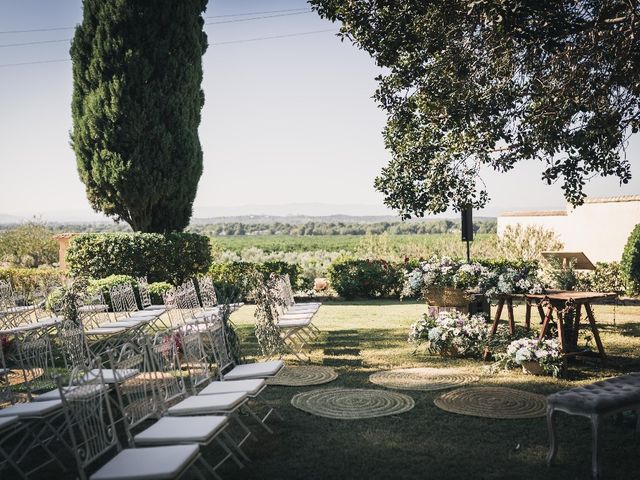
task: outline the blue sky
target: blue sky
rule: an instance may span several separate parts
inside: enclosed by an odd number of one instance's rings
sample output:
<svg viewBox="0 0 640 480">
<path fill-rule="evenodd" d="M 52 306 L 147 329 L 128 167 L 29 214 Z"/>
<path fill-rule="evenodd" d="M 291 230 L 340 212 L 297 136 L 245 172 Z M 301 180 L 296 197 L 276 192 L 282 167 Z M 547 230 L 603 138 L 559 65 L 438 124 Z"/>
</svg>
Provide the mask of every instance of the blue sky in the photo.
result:
<svg viewBox="0 0 640 480">
<path fill-rule="evenodd" d="M 373 180 L 390 156 L 384 149 L 381 134 L 385 118 L 371 98 L 379 71 L 366 54 L 328 32 L 254 42 L 214 45 L 223 42 L 338 28 L 312 13 L 252 21 L 207 25 L 210 46 L 204 58 L 204 88 L 206 99 L 200 132 L 204 155 L 204 169 L 195 203 L 195 215 L 220 215 L 260 210 L 263 205 L 299 204 L 287 213 L 338 213 L 341 208 L 347 213 L 383 213 L 382 196 L 373 190 Z M 89 207 L 76 172 L 74 155 L 69 146 L 71 81 L 71 62 L 61 62 L 0 68 L 0 214 L 49 216 L 56 212 L 89 213 Z M 523 164 L 507 175 L 484 171 L 483 178 L 493 199 L 485 213 L 524 208 L 561 207 L 564 203 L 559 185 L 547 186 L 540 181 L 540 164 Z M 0 0 L 0 31 L 73 26 L 81 20 L 81 0 Z M 68 59 L 69 41 L 16 47 L 1 47 L 13 43 L 70 39 L 74 30 L 0 34 L 0 65 L 24 62 Z M 210 0 L 206 16 L 215 16 L 306 7 L 304 0 L 261 1 L 237 0 Z M 592 196 L 640 194 L 640 175 L 635 171 L 640 149 L 640 140 L 633 138 L 628 153 L 636 176 L 629 186 L 620 187 L 616 179 L 595 179 L 586 190 Z M 311 204 L 336 205 L 319 210 Z M 231 19 L 225 17 L 206 19 L 211 22 Z"/>
</svg>

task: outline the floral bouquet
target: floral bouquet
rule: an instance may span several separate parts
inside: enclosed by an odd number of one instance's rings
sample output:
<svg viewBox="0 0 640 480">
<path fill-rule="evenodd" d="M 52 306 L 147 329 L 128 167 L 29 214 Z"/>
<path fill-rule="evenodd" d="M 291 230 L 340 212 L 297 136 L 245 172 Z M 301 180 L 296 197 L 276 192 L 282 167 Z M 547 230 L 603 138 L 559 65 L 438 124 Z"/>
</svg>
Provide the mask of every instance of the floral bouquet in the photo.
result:
<svg viewBox="0 0 640 480">
<path fill-rule="evenodd" d="M 428 352 L 444 355 L 481 356 L 489 335 L 489 326 L 483 315 L 475 315 L 471 316 L 455 311 L 448 312 L 442 312 L 437 316 L 431 316 L 427 314 L 410 326 L 409 341 L 416 344 L 416 351 L 422 343 L 427 343 Z"/>
<path fill-rule="evenodd" d="M 421 262 L 420 267 L 410 272 L 406 275 L 402 295 L 404 297 L 410 297 L 421 296 L 427 289 L 452 288 L 463 290 L 467 290 L 476 288 L 479 280 L 485 268 L 476 263 L 469 264 L 454 260 L 449 257 L 442 257 L 440 258 L 435 256 L 427 261 Z"/>
<path fill-rule="evenodd" d="M 556 339 L 550 339 L 542 340 L 525 338 L 516 340 L 510 343 L 505 354 L 501 355 L 501 362 L 505 368 L 516 366 L 525 366 L 530 362 L 537 363 L 545 373 L 550 374 L 557 378 L 562 368 L 562 358 L 560 344 Z"/>
<path fill-rule="evenodd" d="M 484 269 L 478 280 L 478 290 L 489 299 L 494 299 L 502 295 L 506 295 L 528 293 L 532 294 L 543 293 L 543 289 L 542 285 L 537 279 L 535 273 L 528 268 L 517 269 L 513 268 L 506 268 L 501 270 L 484 268 Z"/>
</svg>

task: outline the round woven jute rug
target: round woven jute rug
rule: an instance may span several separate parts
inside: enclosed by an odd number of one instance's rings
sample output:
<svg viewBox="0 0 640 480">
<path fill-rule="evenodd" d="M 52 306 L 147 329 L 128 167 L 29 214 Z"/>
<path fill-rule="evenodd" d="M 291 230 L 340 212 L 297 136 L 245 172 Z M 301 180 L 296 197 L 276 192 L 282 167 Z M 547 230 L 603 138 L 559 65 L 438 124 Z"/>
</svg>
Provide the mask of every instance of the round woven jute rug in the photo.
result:
<svg viewBox="0 0 640 480">
<path fill-rule="evenodd" d="M 500 387 L 467 387 L 453 390 L 442 394 L 433 401 L 436 406 L 446 411 L 466 415 L 499 419 L 522 419 L 543 417 L 546 413 L 546 400 L 544 396 L 510 388 Z"/>
<path fill-rule="evenodd" d="M 294 396 L 290 402 L 293 406 L 308 413 L 328 418 L 346 420 L 372 418 L 400 414 L 411 410 L 415 404 L 414 400 L 406 395 L 385 390 L 332 388 L 334 389 L 321 389 L 300 393 Z"/>
<path fill-rule="evenodd" d="M 397 369 L 377 372 L 372 374 L 369 378 L 370 382 L 389 388 L 405 390 L 432 391 L 442 390 L 452 388 L 479 381 L 480 376 L 466 373 L 463 369 L 444 368 L 446 369 L 422 367 L 418 368 Z"/>
<path fill-rule="evenodd" d="M 267 384 L 281 386 L 293 386 L 291 387 L 318 385 L 330 382 L 336 379 L 338 376 L 334 369 L 324 366 L 286 366 L 279 372 L 277 376 L 267 379 Z"/>
</svg>

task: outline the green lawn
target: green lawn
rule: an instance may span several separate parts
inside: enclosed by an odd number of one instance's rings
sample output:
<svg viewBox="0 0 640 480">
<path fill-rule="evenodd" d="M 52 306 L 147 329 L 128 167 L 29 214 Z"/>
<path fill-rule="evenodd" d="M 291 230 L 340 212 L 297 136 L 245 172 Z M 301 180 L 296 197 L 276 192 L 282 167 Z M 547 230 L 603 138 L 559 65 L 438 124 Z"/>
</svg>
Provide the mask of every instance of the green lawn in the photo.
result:
<svg viewBox="0 0 640 480">
<path fill-rule="evenodd" d="M 444 478 L 477 479 L 514 478 L 584 479 L 590 476 L 590 428 L 587 419 L 559 414 L 560 447 L 556 466 L 548 470 L 544 462 L 547 446 L 547 433 L 544 419 L 524 420 L 494 420 L 445 413 L 432 404 L 438 393 L 408 392 L 416 401 L 415 409 L 399 416 L 365 420 L 342 421 L 313 416 L 293 408 L 289 403 L 292 396 L 299 391 L 328 387 L 382 388 L 368 382 L 368 375 L 376 371 L 397 367 L 426 366 L 461 366 L 483 374 L 483 362 L 475 360 L 445 359 L 420 353 L 412 356 L 413 347 L 406 342 L 408 327 L 426 308 L 422 303 L 374 302 L 339 302 L 325 304 L 318 313 L 316 323 L 324 333 L 311 352 L 312 364 L 333 366 L 340 375 L 334 383 L 313 387 L 296 388 L 271 386 L 265 391 L 266 398 L 278 408 L 285 420 L 272 420 L 275 435 L 259 432 L 258 441 L 247 443 L 246 450 L 253 462 L 242 470 L 226 464 L 221 472 L 224 479 L 348 479 L 364 477 L 378 479 Z M 640 307 L 618 307 L 615 312 L 617 327 L 613 325 L 613 306 L 596 306 L 595 311 L 611 361 L 607 369 L 581 364 L 570 365 L 569 379 L 558 380 L 548 377 L 530 377 L 516 371 L 483 377 L 482 384 L 502 385 L 545 394 L 632 370 L 640 370 Z M 631 418 L 625 418 L 621 423 L 607 422 L 603 437 L 603 465 L 606 478 L 634 478 L 640 469 L 639 440 L 634 434 Z M 253 306 L 246 306 L 232 316 L 240 329 L 246 354 L 254 354 L 256 348 L 252 334 Z M 516 308 L 517 318 L 522 322 L 525 307 Z"/>
</svg>

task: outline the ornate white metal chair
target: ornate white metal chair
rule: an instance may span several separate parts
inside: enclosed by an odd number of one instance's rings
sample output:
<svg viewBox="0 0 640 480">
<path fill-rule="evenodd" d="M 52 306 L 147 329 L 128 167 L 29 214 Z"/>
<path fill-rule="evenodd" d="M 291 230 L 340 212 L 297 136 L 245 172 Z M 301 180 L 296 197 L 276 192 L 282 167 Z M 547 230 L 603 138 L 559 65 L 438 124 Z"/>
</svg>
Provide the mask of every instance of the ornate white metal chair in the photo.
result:
<svg viewBox="0 0 640 480">
<path fill-rule="evenodd" d="M 116 385 L 119 408 L 123 416 L 128 442 L 131 447 L 189 444 L 197 443 L 203 447 L 209 446 L 214 440 L 223 449 L 226 455 L 215 467 L 202 458 L 201 463 L 214 478 L 219 478 L 215 470 L 230 457 L 242 468 L 243 465 L 221 436 L 234 443 L 225 431 L 229 419 L 225 416 L 185 417 L 162 417 L 162 412 L 167 410 L 162 403 L 163 395 L 156 395 L 152 386 L 157 385 L 156 378 L 159 372 L 155 372 L 151 356 L 147 354 L 147 349 L 152 347 L 144 336 L 140 345 L 126 344 L 122 349 L 117 360 L 112 359 L 112 365 L 118 369 L 137 369 L 140 373 L 128 380 Z M 161 417 L 154 424 L 138 433 L 133 432 L 146 420 Z"/>
<path fill-rule="evenodd" d="M 191 469 L 200 479 L 204 478 L 197 465 L 202 463 L 198 444 L 128 449 L 122 449 L 116 434 L 116 428 L 107 389 L 104 382 L 102 368 L 92 370 L 95 374 L 81 370 L 75 371 L 73 377 L 78 388 L 66 392 L 60 382 L 60 393 L 73 448 L 78 475 L 81 480 L 86 480 L 88 470 L 102 458 L 113 451 L 119 452 L 89 477 L 95 480 L 170 478 L 179 478 Z"/>
</svg>

